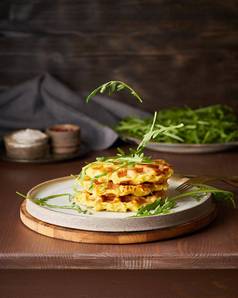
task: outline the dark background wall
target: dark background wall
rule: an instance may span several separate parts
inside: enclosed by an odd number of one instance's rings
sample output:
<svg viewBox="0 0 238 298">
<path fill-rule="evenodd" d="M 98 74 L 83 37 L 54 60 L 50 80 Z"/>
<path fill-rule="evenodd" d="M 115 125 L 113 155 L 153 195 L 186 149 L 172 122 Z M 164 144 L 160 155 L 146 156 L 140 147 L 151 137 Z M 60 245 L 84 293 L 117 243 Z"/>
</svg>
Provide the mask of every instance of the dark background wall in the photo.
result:
<svg viewBox="0 0 238 298">
<path fill-rule="evenodd" d="M 130 84 L 140 92 L 145 99 L 144 108 L 148 110 L 161 107 L 185 104 L 195 106 L 206 104 L 226 102 L 238 108 L 238 2 L 234 0 L 198 0 L 194 1 L 150 0 L 57 0 L 32 0 L 8 1 L 0 0 L 0 88 L 4 89 L 31 78 L 36 75 L 47 71 L 59 78 L 73 88 L 79 91 L 87 91 L 106 81 L 113 79 L 120 79 Z M 133 102 L 129 98 L 124 99 Z"/>
</svg>

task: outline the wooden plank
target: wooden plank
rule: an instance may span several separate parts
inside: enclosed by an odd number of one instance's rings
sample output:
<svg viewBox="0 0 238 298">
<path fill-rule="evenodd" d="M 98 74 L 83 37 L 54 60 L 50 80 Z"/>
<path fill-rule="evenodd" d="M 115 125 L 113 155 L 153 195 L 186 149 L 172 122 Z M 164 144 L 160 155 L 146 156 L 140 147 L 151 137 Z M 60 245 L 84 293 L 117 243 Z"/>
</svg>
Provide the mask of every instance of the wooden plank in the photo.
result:
<svg viewBox="0 0 238 298">
<path fill-rule="evenodd" d="M 7 26 L 0 25 L 1 46 L 0 53 L 4 51 L 5 47 L 10 48 L 12 52 L 18 53 L 21 49 L 29 53 L 41 52 L 41 48 L 56 48 L 58 51 L 69 48 L 87 55 L 97 54 L 102 55 L 112 54 L 121 55 L 133 53 L 139 55 L 161 55 L 166 50 L 168 54 L 172 54 L 177 50 L 185 51 L 191 49 L 199 50 L 204 49 L 215 49 L 219 51 L 223 49 L 231 49 L 235 50 L 237 46 L 237 40 L 238 22 L 234 23 L 230 20 L 225 23 L 213 22 L 211 25 L 202 27 L 193 20 L 185 21 L 180 25 L 175 20 L 171 20 L 171 23 L 166 23 L 166 26 L 159 23 L 154 23 L 152 29 L 146 24 L 138 24 L 138 29 L 132 26 L 130 32 L 124 33 L 122 29 L 115 32 L 107 33 L 99 28 L 103 25 L 98 24 L 98 31 L 94 32 L 86 32 L 79 26 L 78 31 L 74 33 L 69 32 L 56 34 L 48 32 L 44 32 L 31 30 L 31 24 L 27 26 L 28 30 L 21 30 L 17 27 Z"/>
<path fill-rule="evenodd" d="M 59 2 L 51 2 L 44 0 L 31 2 L 24 0 L 16 3 L 1 3 L 0 40 L 0 88 L 5 89 L 47 71 L 52 73 L 77 91 L 88 91 L 105 81 L 116 79 L 124 80 L 133 85 L 145 97 L 144 109 L 151 111 L 155 109 L 175 105 L 189 105 L 194 106 L 225 102 L 237 108 L 238 89 L 236 79 L 237 75 L 238 45 L 237 37 L 238 31 L 238 6 L 235 0 L 223 1 L 201 0 L 189 3 L 185 1 L 157 1 L 153 0 L 127 1 L 123 0 L 117 3 L 104 0 L 91 2 L 83 1 L 63 0 Z M 121 95 L 115 98 L 121 99 Z"/>
<path fill-rule="evenodd" d="M 160 297 L 167 298 L 202 298 L 237 298 L 237 293 L 238 289 L 236 279 L 238 273 L 237 270 L 160 270 L 138 271 L 122 270 L 118 271 L 94 270 L 0 270 L 0 296 L 6 298 L 10 297 L 27 298 L 63 298 L 67 297 L 74 298 L 80 298 L 91 297 L 96 298 L 100 297 L 107 298 L 143 298 L 147 297 L 154 298 Z"/>
<path fill-rule="evenodd" d="M 5 28 L 10 27 L 22 31 L 28 31 L 37 30 L 41 32 L 62 33 L 72 33 L 77 34 L 78 31 L 89 33 L 101 31 L 99 32 L 127 33 L 144 28 L 153 32 L 154 28 L 162 23 L 162 28 L 181 28 L 189 31 L 191 26 L 195 26 L 198 30 L 219 24 L 226 26 L 228 19 L 230 26 L 237 23 L 237 2 L 233 0 L 224 1 L 218 0 L 199 0 L 195 2 L 189 2 L 185 0 L 178 1 L 146 0 L 135 1 L 133 0 L 123 0 L 119 2 L 103 0 L 90 2 L 86 0 L 82 1 L 67 0 L 63 0 L 59 2 L 50 2 L 46 0 L 36 1 L 31 1 L 23 0 L 11 4 L 5 3 L 4 7 L 8 7 L 9 13 L 5 17 L 5 21 L 1 26 Z"/>
<path fill-rule="evenodd" d="M 77 91 L 81 92 L 87 92 L 102 83 L 114 79 L 119 79 L 132 85 L 144 98 L 144 104 L 140 107 L 151 112 L 156 109 L 175 105 L 180 106 L 186 105 L 193 106 L 199 106 L 220 103 L 227 103 L 237 108 L 238 89 L 236 80 L 237 68 L 236 58 L 231 55 L 219 55 L 213 51 L 213 53 L 201 54 L 191 59 L 187 57 L 185 61 L 176 63 L 174 57 L 106 57 L 97 58 L 97 57 L 68 57 L 61 55 L 46 55 L 42 54 L 36 57 L 28 56 L 24 57 L 18 56 L 6 56 L 1 60 L 0 75 L 1 86 L 5 87 L 10 87 L 16 84 L 48 71 Z M 137 104 L 130 98 L 121 94 L 115 97 L 120 100 L 124 100 L 132 105 Z"/>
</svg>

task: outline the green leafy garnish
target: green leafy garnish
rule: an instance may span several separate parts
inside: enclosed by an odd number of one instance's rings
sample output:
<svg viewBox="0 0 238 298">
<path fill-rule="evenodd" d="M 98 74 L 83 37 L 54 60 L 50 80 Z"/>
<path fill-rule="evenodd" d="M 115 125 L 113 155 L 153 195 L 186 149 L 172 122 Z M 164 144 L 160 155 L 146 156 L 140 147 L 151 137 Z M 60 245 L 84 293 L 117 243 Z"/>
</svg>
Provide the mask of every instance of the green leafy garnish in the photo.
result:
<svg viewBox="0 0 238 298">
<path fill-rule="evenodd" d="M 99 157 L 95 160 L 100 161 L 117 163 L 121 163 L 124 166 L 130 164 L 132 165 L 138 163 L 152 163 L 152 158 L 145 156 L 143 152 L 146 146 L 150 140 L 154 140 L 160 135 L 169 135 L 173 136 L 174 131 L 183 127 L 183 124 L 179 124 L 166 126 L 156 126 L 157 117 L 158 113 L 156 111 L 154 114 L 153 120 L 148 130 L 144 132 L 143 137 L 141 142 L 135 150 L 130 148 L 129 153 L 125 153 L 122 149 L 118 148 L 118 152 L 116 156 L 110 157 Z M 109 81 L 98 87 L 90 93 L 86 99 L 87 103 L 94 96 L 99 93 L 103 93 L 108 91 L 110 95 L 115 92 L 125 89 L 129 90 L 131 94 L 137 98 L 141 103 L 142 100 L 138 93 L 128 85 L 126 83 L 119 81 Z M 87 165 L 81 173 L 81 177 L 82 179 L 87 168 Z"/>
<path fill-rule="evenodd" d="M 157 113 L 156 111 L 154 114 L 153 120 L 148 130 L 144 134 L 141 142 L 136 149 L 129 148 L 129 152 L 125 152 L 118 147 L 116 156 L 106 157 L 97 157 L 95 162 L 89 164 L 84 167 L 83 168 L 80 174 L 76 179 L 76 183 L 84 179 L 87 169 L 94 163 L 101 161 L 108 163 L 118 164 L 118 167 L 113 170 L 116 171 L 121 168 L 127 166 L 133 166 L 140 163 L 154 163 L 151 157 L 145 155 L 143 151 L 150 140 L 156 139 L 160 135 L 173 135 L 174 131 L 183 127 L 182 123 L 174 125 L 162 126 L 156 127 Z M 126 83 L 119 81 L 110 81 L 98 87 L 90 93 L 86 99 L 87 103 L 94 96 L 99 93 L 103 93 L 108 91 L 109 95 L 115 92 L 125 89 L 129 90 L 131 94 L 135 97 L 142 103 L 142 100 L 138 93 L 128 85 Z M 92 189 L 94 184 L 95 180 L 101 177 L 94 176 L 91 180 L 90 189 Z M 107 173 L 103 173 L 102 176 L 107 176 Z"/>
<path fill-rule="evenodd" d="M 162 134 L 171 130 L 175 128 L 179 128 L 183 126 L 183 123 L 176 126 L 164 127 L 159 129 L 155 129 L 154 125 L 157 116 L 157 112 L 155 112 L 152 125 L 149 130 L 144 136 L 141 142 L 136 149 L 129 148 L 129 152 L 124 152 L 121 148 L 117 148 L 118 153 L 114 156 L 108 157 L 97 157 L 95 162 L 93 162 L 85 166 L 76 180 L 76 183 L 83 179 L 86 175 L 87 170 L 93 163 L 97 163 L 98 161 L 102 161 L 108 163 L 118 164 L 118 167 L 115 168 L 114 171 L 118 171 L 119 169 L 124 167 L 133 166 L 136 164 L 142 164 L 140 163 L 146 164 L 153 163 L 152 157 L 146 156 L 143 152 L 148 142 L 159 134 Z M 93 184 L 95 180 L 102 176 L 107 176 L 107 173 L 103 173 L 99 176 L 96 176 L 91 179 L 91 189 L 93 188 Z"/>
<path fill-rule="evenodd" d="M 194 197 L 198 199 L 202 196 L 206 194 L 212 194 L 214 199 L 219 200 L 230 202 L 233 206 L 235 208 L 236 206 L 234 198 L 234 193 L 211 186 L 203 184 L 194 184 L 192 189 L 186 192 L 178 194 L 171 199 L 177 200 L 189 196 Z"/>
<path fill-rule="evenodd" d="M 64 209 L 68 209 L 75 210 L 80 213 L 87 213 L 87 210 L 84 210 L 79 206 L 74 203 L 71 203 L 71 205 L 61 205 L 49 204 L 48 201 L 55 198 L 60 197 L 68 196 L 70 202 L 71 198 L 71 194 L 69 193 L 63 193 L 61 194 L 52 195 L 45 197 L 41 198 L 37 198 L 31 199 L 30 197 L 30 200 L 40 206 L 52 208 Z M 19 192 L 16 192 L 16 194 L 26 199 L 27 197 L 27 196 Z"/>
<path fill-rule="evenodd" d="M 171 212 L 174 207 L 175 209 L 178 200 L 189 196 L 194 198 L 198 200 L 206 194 L 212 194 L 215 200 L 220 201 L 231 202 L 234 208 L 236 207 L 233 193 L 229 191 L 222 190 L 212 186 L 201 184 L 194 184 L 192 190 L 184 192 L 172 197 L 160 198 L 154 202 L 141 207 L 133 217 L 140 217 L 158 215 L 167 214 Z M 85 214 L 86 213 L 91 214 L 86 210 L 84 210 L 79 206 L 74 203 L 70 205 L 61 205 L 49 204 L 48 200 L 59 197 L 68 196 L 71 198 L 71 194 L 67 193 L 62 194 L 52 195 L 42 198 L 37 198 L 31 200 L 39 206 L 43 206 L 51 208 L 66 209 L 76 210 L 77 212 Z M 15 192 L 20 196 L 26 199 L 26 195 L 22 194 L 23 193 Z"/>
<path fill-rule="evenodd" d="M 165 214 L 170 213 L 172 209 L 176 206 L 176 201 L 172 199 L 167 198 L 163 199 L 159 198 L 154 202 L 141 207 L 137 212 L 135 216 L 138 217 L 156 215 Z"/>
<path fill-rule="evenodd" d="M 178 129 L 176 127 L 162 134 L 158 134 L 153 140 L 154 142 L 163 143 L 175 143 L 198 144 L 221 143 L 232 142 L 238 140 L 238 119 L 235 113 L 231 108 L 224 105 L 213 105 L 198 109 L 184 108 L 173 108 L 161 110 L 158 113 L 155 124 L 155 129 L 176 125 L 182 121 L 184 125 Z M 149 131 L 154 118 L 141 119 L 137 117 L 131 117 L 121 120 L 115 129 L 118 133 L 142 139 L 145 133 Z"/>
<path fill-rule="evenodd" d="M 99 157 L 95 160 L 100 161 L 102 161 L 124 163 L 122 162 L 134 164 L 139 163 L 149 163 L 153 162 L 151 158 L 147 156 L 145 156 L 143 152 L 149 141 L 155 139 L 158 135 L 166 133 L 175 129 L 178 129 L 184 126 L 183 125 L 182 123 L 177 125 L 166 127 L 155 128 L 155 124 L 157 116 L 157 112 L 154 113 L 153 121 L 150 127 L 149 131 L 147 131 L 144 135 L 142 140 L 135 150 L 131 148 L 129 149 L 129 153 L 124 152 L 122 149 L 118 148 L 118 152 L 116 156 L 110 157 Z"/>
<path fill-rule="evenodd" d="M 99 93 L 103 93 L 108 92 L 108 95 L 112 95 L 111 94 L 122 90 L 125 89 L 129 91 L 131 95 L 132 95 L 138 99 L 141 103 L 142 101 L 142 100 L 138 93 L 131 87 L 127 84 L 121 81 L 110 81 L 101 85 L 94 90 L 87 96 L 86 101 L 87 102 L 89 102 L 91 98 L 98 94 Z"/>
<path fill-rule="evenodd" d="M 154 202 L 141 207 L 137 212 L 135 216 L 138 217 L 156 215 L 166 214 L 171 212 L 174 207 L 175 209 L 177 200 L 187 197 L 193 197 L 193 198 L 198 200 L 203 196 L 206 194 L 212 194 L 214 199 L 218 201 L 224 201 L 229 202 L 233 205 L 234 209 L 236 206 L 234 198 L 234 193 L 220 189 L 219 189 L 215 187 L 203 184 L 194 184 L 192 189 L 189 191 L 184 192 L 172 197 L 160 198 L 158 199 Z"/>
</svg>

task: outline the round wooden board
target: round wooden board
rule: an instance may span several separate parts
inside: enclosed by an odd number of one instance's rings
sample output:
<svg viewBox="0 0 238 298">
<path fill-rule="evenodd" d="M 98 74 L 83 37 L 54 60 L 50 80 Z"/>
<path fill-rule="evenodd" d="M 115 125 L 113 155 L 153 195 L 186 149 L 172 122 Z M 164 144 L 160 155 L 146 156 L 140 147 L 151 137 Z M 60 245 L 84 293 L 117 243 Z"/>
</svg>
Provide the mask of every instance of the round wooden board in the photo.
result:
<svg viewBox="0 0 238 298">
<path fill-rule="evenodd" d="M 216 211 L 215 204 L 213 209 L 209 213 L 202 217 L 199 217 L 196 219 L 187 223 L 168 228 L 164 228 L 155 230 L 148 231 L 134 232 L 101 232 L 89 231 L 67 228 L 62 227 L 50 224 L 37 219 L 29 214 L 26 209 L 26 204 L 24 200 L 20 208 L 20 216 L 22 223 L 32 230 L 40 234 L 53 238 L 76 242 L 86 243 L 109 244 L 120 244 L 139 243 L 150 242 L 159 240 L 163 240 L 176 237 L 196 231 L 204 227 L 210 223 L 216 216 Z"/>
</svg>

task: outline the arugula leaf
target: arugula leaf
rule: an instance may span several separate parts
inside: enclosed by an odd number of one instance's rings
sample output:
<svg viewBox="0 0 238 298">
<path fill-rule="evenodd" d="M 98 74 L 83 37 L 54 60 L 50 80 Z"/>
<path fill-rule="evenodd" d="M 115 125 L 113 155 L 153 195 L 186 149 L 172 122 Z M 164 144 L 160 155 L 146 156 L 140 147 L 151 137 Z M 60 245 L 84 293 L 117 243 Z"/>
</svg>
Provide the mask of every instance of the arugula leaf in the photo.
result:
<svg viewBox="0 0 238 298">
<path fill-rule="evenodd" d="M 172 209 L 176 206 L 176 201 L 172 199 L 166 198 L 165 199 L 159 198 L 154 202 L 141 207 L 139 209 L 134 217 L 138 217 L 156 215 L 165 214 L 170 213 Z"/>
<path fill-rule="evenodd" d="M 87 96 L 86 101 L 87 102 L 89 102 L 96 94 L 101 93 L 101 94 L 107 91 L 109 96 L 113 93 L 117 91 L 117 92 L 122 90 L 125 89 L 129 91 L 139 102 L 142 102 L 142 100 L 138 93 L 134 90 L 127 84 L 123 82 L 119 81 L 110 81 L 101 85 L 95 89 Z"/>
<path fill-rule="evenodd" d="M 154 202 L 150 204 L 143 206 L 139 209 L 134 217 L 148 216 L 155 215 L 166 214 L 171 212 L 174 207 L 175 209 L 177 200 L 187 197 L 193 197 L 193 198 L 198 200 L 203 196 L 206 194 L 212 194 L 214 199 L 218 201 L 221 201 L 230 202 L 235 209 L 237 207 L 236 206 L 234 198 L 234 193 L 220 189 L 219 189 L 215 187 L 203 184 L 194 184 L 192 189 L 189 191 L 184 192 L 172 197 L 160 198 Z"/>
<path fill-rule="evenodd" d="M 186 197 L 191 196 L 199 199 L 199 197 L 204 195 L 205 194 L 212 194 L 214 199 L 216 200 L 220 200 L 229 202 L 233 205 L 234 209 L 236 206 L 234 198 L 234 193 L 221 189 L 211 186 L 203 184 L 193 184 L 193 188 L 187 192 L 181 193 L 173 197 L 174 200 L 180 199 Z"/>
<path fill-rule="evenodd" d="M 48 196 L 41 198 L 33 198 L 35 199 L 30 198 L 31 201 L 40 206 L 48 207 L 51 208 L 64 209 L 68 209 L 75 210 L 80 213 L 87 213 L 87 210 L 84 210 L 79 206 L 74 203 L 73 203 L 70 205 L 62 205 L 50 204 L 47 202 L 51 199 L 53 199 L 59 197 L 68 196 L 70 201 L 71 199 L 71 194 L 69 193 L 64 193 L 60 194 L 57 194 Z M 17 194 L 25 199 L 27 198 L 27 196 L 19 192 L 16 192 L 16 195 Z"/>
<path fill-rule="evenodd" d="M 129 149 L 129 153 L 125 153 L 124 151 L 119 148 L 117 149 L 118 151 L 117 155 L 112 157 L 99 157 L 95 160 L 100 161 L 116 163 L 122 163 L 124 162 L 133 164 L 142 163 L 151 163 L 154 161 L 149 157 L 144 155 L 143 151 L 150 140 L 156 138 L 159 134 L 163 134 L 168 132 L 168 131 L 183 127 L 183 124 L 175 125 L 167 127 L 161 127 L 158 129 L 155 128 L 155 124 L 157 116 L 157 112 L 155 112 L 152 124 L 148 132 L 144 134 L 143 138 L 139 145 L 138 145 L 136 149 L 132 149 L 132 148 Z"/>
</svg>

